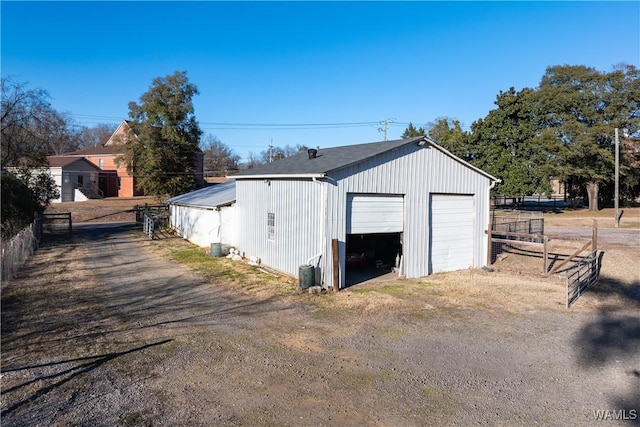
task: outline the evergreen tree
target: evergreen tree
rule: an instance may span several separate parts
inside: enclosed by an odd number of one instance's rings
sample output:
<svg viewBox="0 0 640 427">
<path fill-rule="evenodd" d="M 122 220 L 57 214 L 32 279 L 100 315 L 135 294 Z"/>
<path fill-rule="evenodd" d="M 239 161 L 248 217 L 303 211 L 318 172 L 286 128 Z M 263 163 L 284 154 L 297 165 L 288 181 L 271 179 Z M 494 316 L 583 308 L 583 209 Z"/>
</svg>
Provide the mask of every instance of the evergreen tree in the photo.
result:
<svg viewBox="0 0 640 427">
<path fill-rule="evenodd" d="M 525 88 L 517 93 L 514 87 L 505 92 L 500 92 L 495 102 L 497 108 L 490 111 L 486 117 L 473 123 L 470 145 L 471 154 L 470 159 L 474 165 L 501 179 L 502 183 L 496 189 L 505 196 L 520 197 L 535 194 L 550 193 L 549 170 L 548 166 L 549 152 L 543 145 L 539 137 L 540 131 L 536 123 L 538 114 L 535 90 Z"/>
<path fill-rule="evenodd" d="M 473 157 L 472 151 L 469 146 L 469 134 L 463 130 L 460 121 L 444 117 L 439 119 L 435 122 L 430 124 L 428 134 L 429 137 L 441 146 L 449 151 L 453 154 L 467 161 L 471 160 Z"/>
<path fill-rule="evenodd" d="M 634 66 L 622 65 L 612 72 L 603 73 L 585 66 L 570 66 L 566 65 L 549 67 L 542 79 L 538 91 L 541 112 L 540 121 L 541 135 L 547 146 L 553 146 L 553 165 L 556 176 L 565 180 L 572 180 L 586 187 L 589 200 L 589 209 L 596 211 L 598 207 L 600 186 L 614 180 L 614 128 L 625 128 L 632 135 L 640 130 L 640 85 L 639 72 Z M 624 162 L 621 166 L 621 174 L 625 175 L 631 172 Z M 625 157 L 621 155 L 621 160 L 625 162 Z"/>
<path fill-rule="evenodd" d="M 150 89 L 140 97 L 140 104 L 129 102 L 130 129 L 134 135 L 126 140 L 124 157 L 128 171 L 135 177 L 138 188 L 148 195 L 159 198 L 175 196 L 192 190 L 195 184 L 194 169 L 196 157 L 199 151 L 199 144 L 202 133 L 194 115 L 193 96 L 198 94 L 197 87 L 189 82 L 186 73 L 177 71 L 173 74 L 162 78 L 155 78 Z"/>
<path fill-rule="evenodd" d="M 408 126 L 404 131 L 401 136 L 402 139 L 406 139 L 413 138 L 421 136 L 426 136 L 426 132 L 425 132 L 424 128 L 420 127 L 421 128 L 415 128 L 415 127 L 411 121 Z"/>
</svg>

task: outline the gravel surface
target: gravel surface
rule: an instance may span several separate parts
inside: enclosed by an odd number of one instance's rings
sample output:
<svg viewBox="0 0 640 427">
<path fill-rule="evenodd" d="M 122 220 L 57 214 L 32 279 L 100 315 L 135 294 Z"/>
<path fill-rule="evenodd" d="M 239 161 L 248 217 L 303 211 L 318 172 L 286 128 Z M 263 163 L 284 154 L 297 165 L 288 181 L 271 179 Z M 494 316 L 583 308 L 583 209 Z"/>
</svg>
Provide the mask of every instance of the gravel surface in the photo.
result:
<svg viewBox="0 0 640 427">
<path fill-rule="evenodd" d="M 636 230 L 609 228 L 599 228 L 597 231 L 597 237 L 599 242 L 640 247 L 640 230 Z M 545 234 L 551 237 L 556 237 L 582 239 L 590 239 L 592 235 L 592 229 L 584 227 L 545 227 Z"/>
<path fill-rule="evenodd" d="M 594 410 L 624 411 L 626 419 L 640 414 L 640 281 L 631 272 L 616 276 L 615 266 L 603 274 L 604 285 L 582 297 L 576 307 L 567 311 L 557 279 L 470 270 L 425 278 L 354 286 L 337 294 L 313 295 L 295 292 L 295 282 L 223 259 L 211 259 L 222 271 L 213 279 L 168 259 L 169 248 L 189 246 L 181 239 L 150 241 L 134 226 L 123 224 L 78 225 L 72 239 L 50 243 L 41 248 L 13 282 L 2 284 L 2 425 L 7 426 L 85 425 L 89 426 L 138 425 L 418 426 L 427 425 L 603 425 L 595 419 Z M 637 246 L 615 248 L 619 262 L 627 265 L 637 260 Z M 246 277 L 257 278 L 258 287 L 248 286 Z M 636 426 L 637 419 L 617 422 Z"/>
</svg>

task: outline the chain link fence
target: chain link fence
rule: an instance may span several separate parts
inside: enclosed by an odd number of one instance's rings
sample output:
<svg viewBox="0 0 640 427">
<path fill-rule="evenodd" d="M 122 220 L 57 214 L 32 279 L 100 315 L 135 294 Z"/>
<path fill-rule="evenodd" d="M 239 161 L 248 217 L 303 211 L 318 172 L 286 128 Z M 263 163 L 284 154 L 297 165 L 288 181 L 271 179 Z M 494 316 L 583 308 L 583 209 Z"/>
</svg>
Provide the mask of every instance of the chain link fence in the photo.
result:
<svg viewBox="0 0 640 427">
<path fill-rule="evenodd" d="M 491 215 L 492 231 L 501 232 L 517 233 L 536 234 L 544 234 L 544 215 L 542 211 L 501 211 L 493 210 Z"/>
<path fill-rule="evenodd" d="M 489 264 L 497 268 L 516 271 L 519 273 L 544 274 L 547 268 L 546 239 L 544 235 L 544 221 L 543 212 L 537 211 L 503 211 L 493 210 L 491 217 L 491 233 L 489 237 L 490 247 Z"/>
<path fill-rule="evenodd" d="M 16 277 L 18 271 L 37 248 L 39 243 L 39 237 L 38 232 L 40 225 L 38 220 L 26 228 L 22 230 L 12 238 L 7 241 L 3 240 L 1 244 L 1 261 L 2 265 L 1 272 L 1 277 L 2 281 L 8 281 Z"/>
</svg>

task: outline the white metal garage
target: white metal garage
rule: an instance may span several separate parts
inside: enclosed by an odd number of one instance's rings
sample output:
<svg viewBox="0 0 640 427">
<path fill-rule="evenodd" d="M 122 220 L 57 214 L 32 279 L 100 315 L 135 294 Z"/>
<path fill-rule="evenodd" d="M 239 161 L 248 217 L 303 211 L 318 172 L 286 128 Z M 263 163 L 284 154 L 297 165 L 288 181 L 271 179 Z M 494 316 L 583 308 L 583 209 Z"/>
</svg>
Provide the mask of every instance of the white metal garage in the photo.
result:
<svg viewBox="0 0 640 427">
<path fill-rule="evenodd" d="M 431 236 L 430 265 L 431 273 L 451 271 L 468 268 L 474 266 L 474 238 L 475 214 L 474 197 L 467 195 L 431 194 L 431 222 L 430 226 Z"/>
<path fill-rule="evenodd" d="M 232 177 L 237 180 L 238 248 L 247 256 L 257 256 L 267 266 L 294 276 L 298 274 L 300 265 L 311 264 L 316 268 L 317 283 L 341 289 L 347 285 L 346 268 L 358 263 L 391 268 L 400 254 L 401 273 L 408 278 L 421 277 L 436 272 L 482 266 L 486 259 L 490 200 L 490 189 L 499 180 L 455 156 L 426 137 L 408 139 L 312 150 L 246 170 Z M 275 216 L 275 234 L 267 233 L 274 226 L 267 220 Z"/>
<path fill-rule="evenodd" d="M 379 194 L 348 194 L 346 207 L 347 211 L 347 217 L 346 234 L 363 234 L 378 233 L 403 232 L 404 204 L 404 200 L 402 195 Z"/>
</svg>

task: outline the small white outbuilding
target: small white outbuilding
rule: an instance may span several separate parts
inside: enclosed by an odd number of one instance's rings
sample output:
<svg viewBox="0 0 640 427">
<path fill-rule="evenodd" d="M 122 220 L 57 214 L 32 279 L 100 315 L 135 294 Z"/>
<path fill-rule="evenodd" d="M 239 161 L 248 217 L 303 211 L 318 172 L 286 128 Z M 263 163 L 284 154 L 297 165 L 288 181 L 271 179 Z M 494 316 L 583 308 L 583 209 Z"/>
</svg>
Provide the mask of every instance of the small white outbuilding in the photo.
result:
<svg viewBox="0 0 640 427">
<path fill-rule="evenodd" d="M 315 282 L 326 286 L 343 287 L 356 283 L 366 269 L 396 272 L 408 278 L 422 277 L 433 273 L 484 266 L 487 258 L 487 231 L 489 224 L 490 190 L 498 179 L 457 157 L 428 138 L 415 138 L 312 150 L 241 172 L 233 177 L 236 181 L 236 216 L 238 227 L 237 247 L 245 257 L 257 257 L 265 265 L 295 277 L 306 264 L 315 267 Z"/>
<path fill-rule="evenodd" d="M 234 246 L 237 240 L 236 233 L 235 181 L 229 181 L 225 183 L 210 186 L 182 195 L 174 197 L 166 201 L 169 206 L 170 214 L 170 225 L 180 236 L 201 247 L 208 247 L 213 243 L 220 243 L 224 246 Z"/>
<path fill-rule="evenodd" d="M 55 182 L 60 194 L 58 198 L 50 201 L 56 203 L 74 201 L 85 201 L 91 198 L 101 197 L 97 184 L 100 168 L 85 159 L 72 156 L 48 156 L 49 172 Z"/>
</svg>

